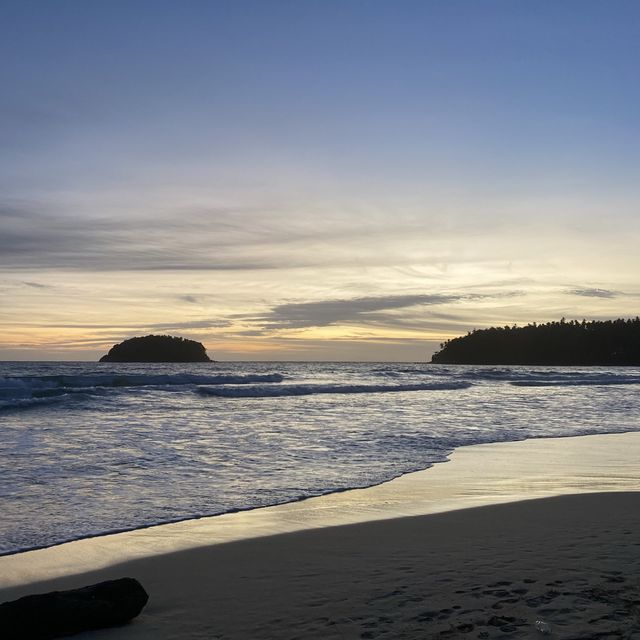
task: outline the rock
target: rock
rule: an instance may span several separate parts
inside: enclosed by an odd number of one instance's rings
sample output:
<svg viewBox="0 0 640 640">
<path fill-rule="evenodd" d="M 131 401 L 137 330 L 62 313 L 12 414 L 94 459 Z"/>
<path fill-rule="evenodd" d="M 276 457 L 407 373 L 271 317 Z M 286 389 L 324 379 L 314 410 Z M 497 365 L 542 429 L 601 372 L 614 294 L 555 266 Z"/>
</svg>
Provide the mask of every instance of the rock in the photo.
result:
<svg viewBox="0 0 640 640">
<path fill-rule="evenodd" d="M 542 620 L 536 620 L 535 625 L 534 625 L 536 630 L 545 635 L 547 635 L 551 634 L 551 629 L 549 625 L 549 624 Z"/>
<path fill-rule="evenodd" d="M 131 338 L 113 346 L 106 355 L 100 358 L 100 362 L 211 362 L 204 346 L 198 342 L 180 337 L 164 335 L 147 335 L 149 336 Z"/>
<path fill-rule="evenodd" d="M 43 640 L 60 637 L 88 630 L 124 624 L 137 616 L 148 601 L 148 595 L 140 583 L 132 578 L 125 578 L 99 583 L 78 589 L 25 596 L 17 600 L 0 604 L 0 637 L 6 640 Z"/>
</svg>

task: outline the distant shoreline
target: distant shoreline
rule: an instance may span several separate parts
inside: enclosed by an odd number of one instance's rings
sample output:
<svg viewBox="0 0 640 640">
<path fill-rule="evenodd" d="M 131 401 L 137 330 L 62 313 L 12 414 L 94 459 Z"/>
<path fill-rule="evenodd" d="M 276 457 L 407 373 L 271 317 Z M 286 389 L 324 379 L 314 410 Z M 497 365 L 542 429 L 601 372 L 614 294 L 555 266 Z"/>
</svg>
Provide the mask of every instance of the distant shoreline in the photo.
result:
<svg viewBox="0 0 640 640">
<path fill-rule="evenodd" d="M 431 362 L 435 364 L 457 364 L 503 366 L 640 366 L 640 317 L 633 319 L 622 319 L 603 321 L 568 321 L 564 319 L 539 325 L 535 323 L 521 327 L 515 326 L 494 327 L 472 331 L 465 336 L 446 341 L 441 345 L 441 349 L 432 356 Z"/>
</svg>

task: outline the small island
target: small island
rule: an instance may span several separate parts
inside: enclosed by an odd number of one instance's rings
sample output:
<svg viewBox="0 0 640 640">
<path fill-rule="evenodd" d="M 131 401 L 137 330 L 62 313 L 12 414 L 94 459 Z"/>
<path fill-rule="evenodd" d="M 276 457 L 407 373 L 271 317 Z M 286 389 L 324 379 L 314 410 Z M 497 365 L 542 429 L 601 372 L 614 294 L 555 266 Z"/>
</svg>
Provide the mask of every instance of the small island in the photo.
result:
<svg viewBox="0 0 640 640">
<path fill-rule="evenodd" d="M 602 321 L 560 321 L 543 324 L 530 324 L 523 327 L 509 326 L 475 330 L 464 336 L 449 340 L 441 345 L 441 349 L 432 356 L 431 362 L 440 364 L 511 365 L 588 366 L 640 366 L 640 317 L 633 319 L 622 319 Z"/>
<path fill-rule="evenodd" d="M 100 358 L 100 362 L 211 362 L 205 347 L 201 343 L 185 338 L 166 335 L 147 335 L 149 336 L 131 338 L 113 346 L 106 355 Z"/>
</svg>

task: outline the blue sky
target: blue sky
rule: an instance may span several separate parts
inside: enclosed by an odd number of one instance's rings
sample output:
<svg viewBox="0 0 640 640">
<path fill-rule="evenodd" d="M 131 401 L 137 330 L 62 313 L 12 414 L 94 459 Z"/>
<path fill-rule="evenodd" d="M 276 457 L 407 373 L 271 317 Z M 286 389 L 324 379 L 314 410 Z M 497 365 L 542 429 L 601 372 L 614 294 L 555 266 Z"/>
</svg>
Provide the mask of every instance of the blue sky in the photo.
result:
<svg viewBox="0 0 640 640">
<path fill-rule="evenodd" d="M 23 0 L 0 5 L 0 264 L 0 358 L 93 358 L 112 342 L 139 333 L 162 330 L 201 339 L 219 359 L 410 359 L 433 350 L 441 340 L 480 326 L 573 317 L 595 318 L 637 314 L 640 223 L 638 207 L 639 129 L 637 124 L 640 8 L 636 2 L 521 1 L 387 2 L 367 1 L 100 2 Z"/>
</svg>

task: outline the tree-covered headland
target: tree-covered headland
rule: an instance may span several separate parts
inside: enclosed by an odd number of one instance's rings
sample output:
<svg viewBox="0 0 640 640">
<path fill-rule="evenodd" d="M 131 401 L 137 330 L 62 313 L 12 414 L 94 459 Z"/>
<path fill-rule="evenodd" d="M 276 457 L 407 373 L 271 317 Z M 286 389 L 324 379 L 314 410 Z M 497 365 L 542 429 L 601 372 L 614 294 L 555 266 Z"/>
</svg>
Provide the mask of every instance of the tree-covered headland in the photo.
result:
<svg viewBox="0 0 640 640">
<path fill-rule="evenodd" d="M 512 326 L 496 327 L 471 331 L 467 335 L 449 340 L 441 344 L 441 349 L 433 355 L 431 362 L 441 364 L 539 365 L 575 366 L 602 365 L 640 365 L 640 317 L 633 319 L 622 319 L 602 321 L 591 321 L 563 320 L 541 324 L 532 323 L 522 327 Z"/>
</svg>

